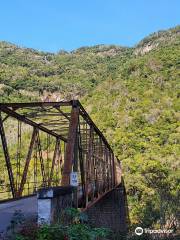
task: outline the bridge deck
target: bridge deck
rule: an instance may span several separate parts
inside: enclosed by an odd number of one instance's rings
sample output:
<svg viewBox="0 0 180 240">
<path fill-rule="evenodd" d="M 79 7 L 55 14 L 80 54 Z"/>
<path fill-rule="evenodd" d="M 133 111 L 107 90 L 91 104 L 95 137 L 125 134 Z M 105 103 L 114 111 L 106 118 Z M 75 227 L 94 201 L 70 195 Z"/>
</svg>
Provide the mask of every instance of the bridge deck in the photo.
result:
<svg viewBox="0 0 180 240">
<path fill-rule="evenodd" d="M 32 197 L 28 197 L 17 200 L 7 201 L 3 203 L 0 203 L 0 232 L 3 232 L 7 230 L 5 229 L 9 226 L 12 219 L 13 215 L 15 211 L 21 211 L 22 213 L 26 219 L 36 219 L 37 217 L 37 197 L 35 196 L 30 196 Z"/>
</svg>

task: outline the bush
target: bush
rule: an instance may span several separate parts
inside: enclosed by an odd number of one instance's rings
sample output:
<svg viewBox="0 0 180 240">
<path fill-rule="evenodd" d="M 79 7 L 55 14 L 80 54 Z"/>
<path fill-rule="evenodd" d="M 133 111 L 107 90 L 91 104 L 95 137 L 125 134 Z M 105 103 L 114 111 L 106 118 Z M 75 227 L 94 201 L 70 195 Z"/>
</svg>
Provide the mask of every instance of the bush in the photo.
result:
<svg viewBox="0 0 180 240">
<path fill-rule="evenodd" d="M 37 224 L 28 224 L 22 221 L 22 214 L 19 213 L 14 215 L 9 230 L 12 230 L 10 235 L 8 233 L 8 239 L 17 240 L 87 240 L 106 239 L 110 233 L 110 230 L 103 228 L 93 228 L 88 224 L 88 220 L 86 215 L 78 210 L 73 208 L 71 208 L 64 210 L 62 216 L 64 216 L 60 220 L 58 224 L 56 224 L 37 226 Z"/>
</svg>

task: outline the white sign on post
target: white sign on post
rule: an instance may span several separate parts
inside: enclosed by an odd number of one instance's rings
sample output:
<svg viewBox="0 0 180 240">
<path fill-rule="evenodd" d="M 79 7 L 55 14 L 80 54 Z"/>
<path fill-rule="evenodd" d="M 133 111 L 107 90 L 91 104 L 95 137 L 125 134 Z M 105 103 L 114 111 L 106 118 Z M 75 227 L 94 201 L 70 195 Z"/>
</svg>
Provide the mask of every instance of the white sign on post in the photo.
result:
<svg viewBox="0 0 180 240">
<path fill-rule="evenodd" d="M 76 172 L 71 172 L 70 177 L 70 185 L 73 186 L 77 187 L 78 185 L 78 173 Z"/>
</svg>

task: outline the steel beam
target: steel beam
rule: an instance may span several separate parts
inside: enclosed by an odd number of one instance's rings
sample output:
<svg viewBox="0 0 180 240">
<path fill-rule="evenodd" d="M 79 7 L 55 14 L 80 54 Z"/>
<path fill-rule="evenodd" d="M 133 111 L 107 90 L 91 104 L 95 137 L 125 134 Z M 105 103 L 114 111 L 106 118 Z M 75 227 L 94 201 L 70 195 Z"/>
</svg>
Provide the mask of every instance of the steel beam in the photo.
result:
<svg viewBox="0 0 180 240">
<path fill-rule="evenodd" d="M 72 101 L 67 101 L 65 102 L 37 102 L 21 103 L 2 103 L 1 102 L 0 107 L 2 106 L 3 108 L 3 106 L 10 107 L 18 109 L 18 108 L 22 108 L 31 107 L 31 108 L 38 107 L 47 107 L 51 106 L 53 107 L 66 106 L 70 106 L 72 105 Z"/>
<path fill-rule="evenodd" d="M 16 196 L 16 191 L 14 182 L 14 178 L 12 170 L 12 167 L 9 154 L 6 138 L 4 129 L 3 125 L 3 121 L 1 116 L 1 112 L 0 115 L 0 131 L 2 143 L 4 155 L 6 163 L 6 165 L 8 173 L 10 184 L 12 195 L 14 199 Z"/>
<path fill-rule="evenodd" d="M 85 204 L 87 207 L 89 195 L 89 189 L 88 189 L 91 183 L 92 183 L 93 177 L 93 172 L 92 170 L 94 166 L 93 165 L 92 156 L 93 156 L 92 152 L 93 154 L 93 130 L 94 130 L 92 126 L 90 126 L 89 136 L 88 149 L 87 159 L 86 166 L 86 190 L 85 188 L 86 192 L 86 197 Z M 92 195 L 94 194 L 92 190 L 91 198 L 92 197 L 93 197 Z"/>
<path fill-rule="evenodd" d="M 43 180 L 43 182 L 46 186 L 46 176 L 44 162 L 42 154 L 42 150 L 40 138 L 39 132 L 38 130 L 37 141 L 37 146 L 39 154 L 39 158 L 41 166 L 41 172 Z"/>
<path fill-rule="evenodd" d="M 48 186 L 52 185 L 51 184 L 51 183 L 53 176 L 55 163 L 57 162 L 57 158 L 59 158 L 60 152 L 60 140 L 58 137 L 56 140 L 56 144 L 55 146 L 53 158 L 52 163 L 50 174 L 48 181 Z"/>
<path fill-rule="evenodd" d="M 79 141 L 78 136 L 78 126 L 76 129 L 75 142 L 74 147 L 74 151 L 73 166 L 73 170 L 74 172 L 78 172 L 78 162 L 79 156 L 78 141 Z M 75 208 L 78 208 L 78 192 L 77 187 L 75 190 L 74 188 L 73 199 L 73 204 Z"/>
<path fill-rule="evenodd" d="M 70 118 L 67 113 L 64 113 L 59 107 L 55 107 L 66 119 L 70 121 Z"/>
<path fill-rule="evenodd" d="M 20 114 L 3 105 L 2 107 L 2 104 L 0 104 L 0 110 L 4 112 L 10 116 L 19 120 L 34 127 L 51 135 L 55 137 L 59 137 L 62 140 L 66 142 L 67 140 L 67 139 L 60 135 L 59 135 L 52 131 L 34 122 Z"/>
<path fill-rule="evenodd" d="M 62 178 L 62 186 L 66 186 L 70 184 L 70 174 L 72 170 L 72 166 L 74 154 L 74 146 L 75 146 L 77 130 L 79 117 L 79 106 L 73 106 L 72 108 L 71 115 L 71 119 L 69 125 L 68 139 L 67 142 L 65 156 L 64 166 Z"/>
<path fill-rule="evenodd" d="M 28 153 L 27 155 L 25 164 L 22 177 L 20 185 L 18 192 L 18 197 L 22 196 L 23 189 L 24 187 L 25 182 L 26 184 L 26 179 L 28 171 L 29 165 L 31 158 L 33 150 L 34 145 L 37 137 L 38 131 L 35 127 L 33 130 L 33 131 L 30 144 L 29 146 Z"/>
</svg>

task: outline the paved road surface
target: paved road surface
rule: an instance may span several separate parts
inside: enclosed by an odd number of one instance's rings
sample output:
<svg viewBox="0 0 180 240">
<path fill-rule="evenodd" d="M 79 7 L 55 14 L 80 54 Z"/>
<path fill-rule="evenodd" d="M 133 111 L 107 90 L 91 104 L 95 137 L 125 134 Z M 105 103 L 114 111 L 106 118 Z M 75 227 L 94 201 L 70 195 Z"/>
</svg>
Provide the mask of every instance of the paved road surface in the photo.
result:
<svg viewBox="0 0 180 240">
<path fill-rule="evenodd" d="M 29 197 L 14 201 L 7 202 L 3 203 L 0 203 L 0 232 L 1 232 L 5 231 L 10 222 L 15 211 L 16 210 L 21 210 L 25 217 L 26 218 L 33 218 L 37 216 L 37 197 L 35 196 L 31 196 L 33 197 Z"/>
</svg>

